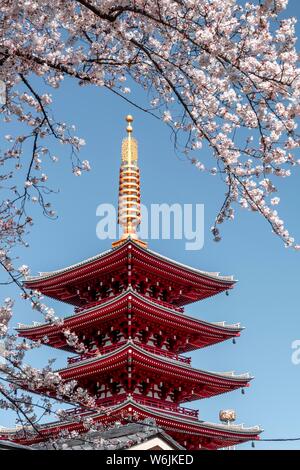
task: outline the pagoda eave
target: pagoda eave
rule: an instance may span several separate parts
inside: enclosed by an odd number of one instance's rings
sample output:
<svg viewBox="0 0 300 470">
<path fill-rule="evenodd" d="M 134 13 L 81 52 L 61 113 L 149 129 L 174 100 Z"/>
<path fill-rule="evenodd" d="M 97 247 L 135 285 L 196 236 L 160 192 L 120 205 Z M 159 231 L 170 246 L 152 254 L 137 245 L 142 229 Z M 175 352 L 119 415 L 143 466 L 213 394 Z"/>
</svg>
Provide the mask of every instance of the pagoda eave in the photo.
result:
<svg viewBox="0 0 300 470">
<path fill-rule="evenodd" d="M 263 431 L 258 426 L 247 428 L 241 425 L 233 425 L 217 424 L 186 418 L 188 417 L 177 416 L 139 404 L 129 397 L 126 401 L 113 406 L 109 409 L 109 413 L 103 412 L 98 413 L 94 411 L 82 413 L 83 416 L 93 419 L 95 423 L 101 423 L 108 426 L 117 420 L 124 424 L 133 421 L 140 422 L 146 418 L 151 418 L 169 434 L 188 450 L 214 450 L 247 442 L 259 439 L 259 434 Z M 63 431 L 75 431 L 80 433 L 84 433 L 84 424 L 79 419 L 72 421 L 73 411 L 70 414 L 70 421 L 66 422 L 55 422 L 43 425 L 39 429 L 39 433 L 30 435 L 29 430 L 25 434 L 2 430 L 0 433 L 0 439 L 8 439 L 15 442 L 27 445 L 31 445 L 56 436 Z M 76 415 L 80 415 L 77 410 Z"/>
<path fill-rule="evenodd" d="M 98 382 L 104 382 L 111 376 L 116 382 L 121 381 L 120 377 L 124 377 L 124 372 L 128 366 L 135 369 L 135 377 L 141 377 L 141 381 L 146 379 L 148 376 L 151 383 L 155 380 L 159 382 L 157 375 L 157 370 L 163 371 L 164 378 L 169 384 L 170 389 L 178 387 L 180 382 L 184 378 L 184 391 L 177 402 L 185 402 L 205 398 L 232 391 L 241 388 L 248 387 L 252 378 L 248 374 L 238 375 L 211 372 L 195 369 L 188 365 L 165 357 L 154 354 L 131 342 L 129 342 L 122 346 L 105 355 L 94 358 L 88 359 L 79 363 L 71 364 L 66 368 L 57 371 L 64 381 L 77 380 L 80 385 L 86 387 L 90 378 Z M 131 393 L 133 393 L 139 382 L 133 382 Z M 127 378 L 123 378 L 123 382 L 127 384 Z"/>
<path fill-rule="evenodd" d="M 66 327 L 78 335 L 83 332 L 102 331 L 115 325 L 116 329 L 121 323 L 126 325 L 129 312 L 136 328 L 152 325 L 154 330 L 163 328 L 168 334 L 184 334 L 188 340 L 180 346 L 180 352 L 184 352 L 207 346 L 239 336 L 243 328 L 238 325 L 231 325 L 212 323 L 187 316 L 177 309 L 166 307 L 163 302 L 159 303 L 128 288 L 124 293 L 96 305 L 88 309 L 84 309 L 63 319 L 63 325 L 42 324 L 33 326 L 23 326 L 17 329 L 19 336 L 38 341 L 47 336 L 47 345 L 70 351 L 62 332 Z"/>
<path fill-rule="evenodd" d="M 230 276 L 221 276 L 217 273 L 211 273 L 190 268 L 142 247 L 135 240 L 130 239 L 118 247 L 95 257 L 64 269 L 50 273 L 41 274 L 39 277 L 29 278 L 24 282 L 24 287 L 31 290 L 35 289 L 52 298 L 77 306 L 84 306 L 106 295 L 110 291 L 116 289 L 118 285 L 125 287 L 142 285 L 144 289 L 156 290 L 159 285 L 159 292 L 166 296 L 171 304 L 181 306 L 210 297 L 224 291 L 232 289 L 236 281 Z"/>
</svg>

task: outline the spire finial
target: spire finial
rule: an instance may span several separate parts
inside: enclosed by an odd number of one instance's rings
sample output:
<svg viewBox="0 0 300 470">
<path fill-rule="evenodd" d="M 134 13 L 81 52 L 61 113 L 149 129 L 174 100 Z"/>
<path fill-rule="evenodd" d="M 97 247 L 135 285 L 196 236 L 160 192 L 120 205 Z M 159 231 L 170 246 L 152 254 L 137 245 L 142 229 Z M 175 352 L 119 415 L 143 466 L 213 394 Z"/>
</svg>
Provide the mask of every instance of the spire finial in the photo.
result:
<svg viewBox="0 0 300 470">
<path fill-rule="evenodd" d="M 126 129 L 129 135 L 130 134 L 131 134 L 133 130 L 131 123 L 133 122 L 133 118 L 132 115 L 127 115 L 126 118 L 126 120 L 128 124 Z"/>
<path fill-rule="evenodd" d="M 144 248 L 148 245 L 144 242 L 139 240 L 136 231 L 141 221 L 140 192 L 140 177 L 138 165 L 138 153 L 137 142 L 132 136 L 133 127 L 132 126 L 133 118 L 130 114 L 126 116 L 127 126 L 127 136 L 122 143 L 122 159 L 120 171 L 119 196 L 118 211 L 118 223 L 122 226 L 123 232 L 121 239 L 111 244 L 115 247 L 121 244 L 129 238 L 134 240 Z"/>
</svg>

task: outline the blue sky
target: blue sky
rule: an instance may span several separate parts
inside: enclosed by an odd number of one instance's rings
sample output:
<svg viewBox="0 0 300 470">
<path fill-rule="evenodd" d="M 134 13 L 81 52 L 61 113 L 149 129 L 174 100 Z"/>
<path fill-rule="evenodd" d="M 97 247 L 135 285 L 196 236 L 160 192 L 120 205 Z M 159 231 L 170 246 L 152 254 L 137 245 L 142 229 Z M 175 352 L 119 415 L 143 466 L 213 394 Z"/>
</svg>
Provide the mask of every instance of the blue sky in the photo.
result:
<svg viewBox="0 0 300 470">
<path fill-rule="evenodd" d="M 128 105 L 107 91 L 90 87 L 81 88 L 67 79 L 60 90 L 54 93 L 54 112 L 57 118 L 76 125 L 78 135 L 84 137 L 87 143 L 80 156 L 91 161 L 92 171 L 79 178 L 72 175 L 68 152 L 60 146 L 54 149 L 60 156 L 60 163 L 48 166 L 49 186 L 61 191 L 50 198 L 59 216 L 57 221 L 46 220 L 35 208 L 36 222 L 28 238 L 31 247 L 19 251 L 20 264 L 28 264 L 33 274 L 43 271 L 49 271 L 69 265 L 110 248 L 111 240 L 101 241 L 96 237 L 96 208 L 101 203 L 117 203 L 120 148 L 125 129 L 124 116 L 129 113 L 134 115 L 134 134 L 139 142 L 139 158 L 142 186 L 142 202 L 148 206 L 153 203 L 205 204 L 205 244 L 201 251 L 185 251 L 185 240 L 154 240 L 149 243 L 150 248 L 169 257 L 203 270 L 219 271 L 224 274 L 233 274 L 240 281 L 228 297 L 224 294 L 186 307 L 186 313 L 211 321 L 241 322 L 245 329 L 235 345 L 228 342 L 191 353 L 194 367 L 217 371 L 249 372 L 256 377 L 244 396 L 240 391 L 193 403 L 199 409 L 201 419 L 217 422 L 219 410 L 233 407 L 237 413 L 237 421 L 250 425 L 260 424 L 266 430 L 261 437 L 268 438 L 300 437 L 300 407 L 299 402 L 300 366 L 293 365 L 291 343 L 300 337 L 299 296 L 300 254 L 285 248 L 280 240 L 272 234 L 268 224 L 254 213 L 238 211 L 234 222 L 222 226 L 223 240 L 217 244 L 212 241 L 210 229 L 225 192 L 225 188 L 219 178 L 200 173 L 182 157 L 176 157 L 168 128 L 162 123 Z M 281 197 L 280 212 L 290 231 L 300 242 L 299 195 L 300 173 L 296 170 L 293 175 L 280 184 Z M 42 365 L 48 357 L 57 357 L 57 365 L 63 365 L 68 354 L 44 347 L 40 352 L 31 353 L 29 359 L 36 365 Z M 19 322 L 29 323 L 41 318 L 27 305 L 17 300 L 13 325 Z M 256 445 L 260 449 L 298 449 L 300 443 L 274 443 L 262 442 Z M 71 307 L 49 300 L 60 317 L 71 312 Z M 300 17 L 300 6 L 296 0 L 291 0 L 288 13 Z M 12 424 L 11 417 L 0 411 L 0 422 L 3 426 Z M 11 288 L 1 287 L 1 298 L 11 295 L 19 295 Z M 140 102 L 145 102 L 146 96 L 138 94 Z M 5 126 L 1 123 L 1 133 L 6 133 Z M 199 151 L 199 159 L 207 150 Z M 240 448 L 250 448 L 249 443 Z"/>
</svg>

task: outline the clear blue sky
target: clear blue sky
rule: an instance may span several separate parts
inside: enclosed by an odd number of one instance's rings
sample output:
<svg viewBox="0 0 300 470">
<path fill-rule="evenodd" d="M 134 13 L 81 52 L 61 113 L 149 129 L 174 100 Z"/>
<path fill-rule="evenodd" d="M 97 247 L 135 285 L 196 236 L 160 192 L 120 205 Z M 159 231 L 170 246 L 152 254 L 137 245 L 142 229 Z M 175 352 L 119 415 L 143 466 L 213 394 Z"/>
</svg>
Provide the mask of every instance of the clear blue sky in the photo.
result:
<svg viewBox="0 0 300 470">
<path fill-rule="evenodd" d="M 219 409 L 234 408 L 237 412 L 237 421 L 250 425 L 261 424 L 265 431 L 262 438 L 300 437 L 300 366 L 293 365 L 291 359 L 291 342 L 300 338 L 299 296 L 300 254 L 284 248 L 282 242 L 272 234 L 269 226 L 258 215 L 244 211 L 238 212 L 234 223 L 227 223 L 223 228 L 223 241 L 217 244 L 212 241 L 210 228 L 224 195 L 225 189 L 218 177 L 211 177 L 198 172 L 192 165 L 175 155 L 168 128 L 162 123 L 132 108 L 108 92 L 94 88 L 80 88 L 67 79 L 62 88 L 53 94 L 55 101 L 53 108 L 57 118 L 76 124 L 78 134 L 86 139 L 87 143 L 82 152 L 82 157 L 91 161 L 92 171 L 77 179 L 71 174 L 68 153 L 61 146 L 54 150 L 60 155 L 60 163 L 47 168 L 50 186 L 61 190 L 51 198 L 60 219 L 50 222 L 36 211 L 36 222 L 28 239 L 31 247 L 19 251 L 20 264 L 29 264 L 34 275 L 39 271 L 49 271 L 72 264 L 110 248 L 110 241 L 99 241 L 96 236 L 96 207 L 103 202 L 117 204 L 118 177 L 121 141 L 124 135 L 124 116 L 130 112 L 135 116 L 134 132 L 139 142 L 139 154 L 142 179 L 142 200 L 144 204 L 159 203 L 203 203 L 205 207 L 205 245 L 201 251 L 185 251 L 185 240 L 155 240 L 150 243 L 150 248 L 172 258 L 200 269 L 235 275 L 239 282 L 227 298 L 224 294 L 187 307 L 186 313 L 211 321 L 241 322 L 246 328 L 236 345 L 228 342 L 192 353 L 194 367 L 217 371 L 251 372 L 256 378 L 243 396 L 240 391 L 193 403 L 200 411 L 200 418 L 218 423 Z M 300 173 L 296 170 L 293 176 L 281 184 L 281 202 L 279 209 L 291 232 L 300 242 L 299 195 Z M 58 357 L 58 365 L 63 365 L 67 354 L 44 347 L 41 353 L 36 351 L 29 356 L 33 364 L 40 365 L 49 357 Z M 18 300 L 13 325 L 19 322 L 29 323 L 41 318 Z M 300 443 L 262 443 L 256 445 L 260 449 L 300 449 Z M 50 300 L 58 315 L 63 316 L 71 312 L 70 307 Z M 291 0 L 288 13 L 300 17 L 300 6 L 297 0 Z M 0 423 L 8 425 L 13 423 L 1 410 Z M 1 296 L 18 295 L 10 289 L 2 287 Z M 140 92 L 139 98 L 142 103 L 146 99 Z M 250 448 L 249 443 L 241 448 Z"/>
</svg>

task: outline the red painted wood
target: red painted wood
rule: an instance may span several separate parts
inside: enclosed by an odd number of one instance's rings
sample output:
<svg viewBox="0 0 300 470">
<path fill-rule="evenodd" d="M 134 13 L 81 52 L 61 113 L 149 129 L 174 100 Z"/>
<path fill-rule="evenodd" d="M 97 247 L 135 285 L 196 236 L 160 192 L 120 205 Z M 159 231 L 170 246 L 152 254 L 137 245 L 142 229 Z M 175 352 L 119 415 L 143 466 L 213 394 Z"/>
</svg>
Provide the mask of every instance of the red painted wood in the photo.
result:
<svg viewBox="0 0 300 470">
<path fill-rule="evenodd" d="M 45 295 L 76 306 L 74 314 L 66 318 L 63 325 L 40 325 L 33 328 L 18 329 L 19 335 L 34 340 L 40 340 L 47 334 L 49 346 L 70 350 L 62 333 L 65 328 L 75 332 L 88 349 L 86 353 L 68 358 L 69 366 L 58 372 L 65 381 L 76 379 L 79 386 L 86 388 L 97 397 L 97 409 L 90 410 L 79 408 L 70 411 L 70 416 L 89 415 L 95 420 L 108 424 L 137 414 L 140 419 L 151 417 L 173 437 L 188 449 L 216 449 L 224 446 L 224 437 L 227 446 L 258 438 L 259 430 L 245 431 L 238 428 L 229 430 L 224 426 L 209 424 L 198 420 L 198 411 L 184 407 L 181 403 L 211 396 L 248 386 L 250 378 L 235 378 L 193 369 L 189 358 L 180 353 L 211 345 L 240 335 L 241 327 L 219 325 L 195 319 L 184 314 L 183 306 L 233 288 L 235 281 L 189 268 L 143 248 L 130 240 L 115 249 L 67 269 L 25 282 L 25 287 L 32 289 L 37 289 Z M 83 431 L 82 423 L 75 421 L 42 426 L 41 434 L 52 435 L 63 429 Z M 20 443 L 37 442 L 42 437 L 36 436 L 31 439 L 27 437 L 17 438 Z"/>
</svg>

